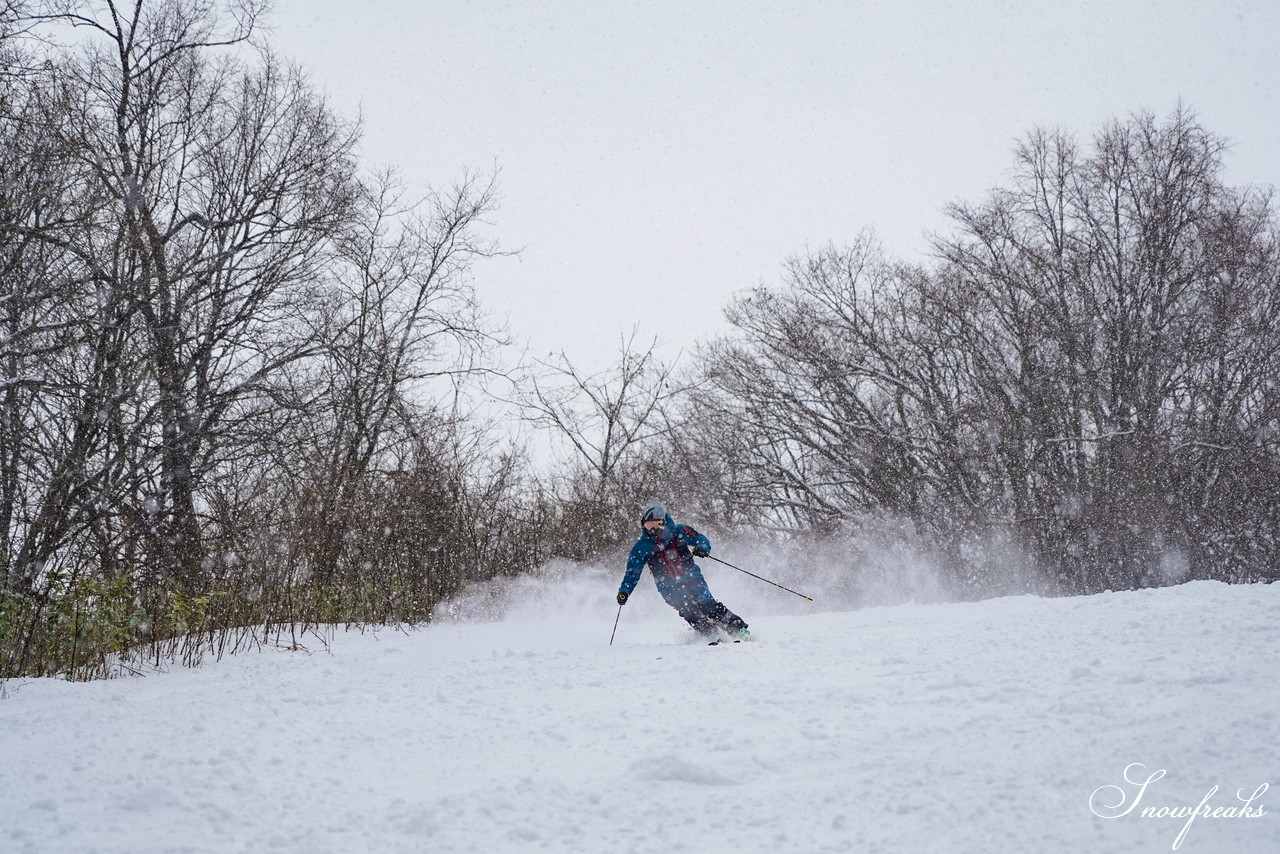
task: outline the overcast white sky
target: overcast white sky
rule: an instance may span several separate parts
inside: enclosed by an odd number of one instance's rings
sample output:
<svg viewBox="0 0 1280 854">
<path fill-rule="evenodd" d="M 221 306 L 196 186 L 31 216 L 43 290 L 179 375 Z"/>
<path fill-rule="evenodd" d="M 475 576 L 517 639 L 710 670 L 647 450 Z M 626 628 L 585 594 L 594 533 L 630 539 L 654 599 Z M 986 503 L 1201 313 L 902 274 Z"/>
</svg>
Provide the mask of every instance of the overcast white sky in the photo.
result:
<svg viewBox="0 0 1280 854">
<path fill-rule="evenodd" d="M 727 329 L 720 311 L 735 291 L 778 280 L 782 261 L 807 246 L 848 242 L 862 227 L 873 226 L 894 255 L 916 257 L 927 251 L 926 233 L 945 228 L 941 207 L 1006 181 L 1014 141 L 1036 125 L 1061 126 L 1088 137 L 1108 119 L 1144 109 L 1167 115 L 1182 98 L 1211 130 L 1234 141 L 1228 176 L 1237 183 L 1280 184 L 1280 2 L 1133 0 L 826 2 L 425 2 L 413 0 L 277 0 L 270 42 L 308 68 L 340 113 L 364 115 L 364 153 L 369 163 L 396 164 L 415 185 L 445 185 L 466 169 L 499 169 L 503 200 L 491 233 L 520 257 L 485 262 L 476 270 L 480 298 L 536 356 L 563 349 L 578 364 L 594 370 L 610 362 L 622 337 L 638 322 L 642 338 L 661 337 L 667 356 Z"/>
</svg>

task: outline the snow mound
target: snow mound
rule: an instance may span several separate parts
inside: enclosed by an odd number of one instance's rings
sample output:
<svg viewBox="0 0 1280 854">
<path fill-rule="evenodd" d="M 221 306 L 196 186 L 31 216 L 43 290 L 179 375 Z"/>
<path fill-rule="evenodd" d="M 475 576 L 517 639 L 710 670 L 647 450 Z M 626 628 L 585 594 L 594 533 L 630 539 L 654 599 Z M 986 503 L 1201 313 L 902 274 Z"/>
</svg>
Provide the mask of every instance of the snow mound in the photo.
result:
<svg viewBox="0 0 1280 854">
<path fill-rule="evenodd" d="M 630 772 L 638 781 L 664 783 L 668 782 L 683 783 L 698 785 L 733 785 L 736 781 L 710 764 L 694 762 L 683 756 L 670 751 L 661 754 L 635 761 L 629 767 Z"/>
</svg>

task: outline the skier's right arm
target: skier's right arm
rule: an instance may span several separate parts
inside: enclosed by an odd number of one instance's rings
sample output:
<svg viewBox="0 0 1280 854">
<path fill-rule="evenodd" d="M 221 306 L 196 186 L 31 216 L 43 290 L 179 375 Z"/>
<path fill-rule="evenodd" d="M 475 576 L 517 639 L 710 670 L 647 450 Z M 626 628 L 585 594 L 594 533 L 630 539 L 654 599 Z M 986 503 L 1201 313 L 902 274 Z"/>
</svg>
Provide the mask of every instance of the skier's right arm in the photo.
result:
<svg viewBox="0 0 1280 854">
<path fill-rule="evenodd" d="M 624 604 L 626 600 L 634 590 L 638 582 L 644 567 L 648 550 L 642 542 L 633 546 L 628 559 L 625 574 L 619 590 L 619 603 Z"/>
</svg>

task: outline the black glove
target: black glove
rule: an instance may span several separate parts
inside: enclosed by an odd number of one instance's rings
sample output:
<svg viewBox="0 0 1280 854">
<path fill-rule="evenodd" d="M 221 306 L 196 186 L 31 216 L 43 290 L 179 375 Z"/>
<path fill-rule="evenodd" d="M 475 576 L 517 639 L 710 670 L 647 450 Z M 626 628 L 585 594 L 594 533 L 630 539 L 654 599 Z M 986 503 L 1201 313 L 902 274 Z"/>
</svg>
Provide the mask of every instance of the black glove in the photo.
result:
<svg viewBox="0 0 1280 854">
<path fill-rule="evenodd" d="M 629 597 L 629 594 L 620 590 L 617 595 L 617 601 L 620 606 L 625 604 Z"/>
<path fill-rule="evenodd" d="M 709 550 L 700 546 L 694 546 L 691 550 L 692 554 L 697 557 L 705 557 L 709 556 Z"/>
</svg>

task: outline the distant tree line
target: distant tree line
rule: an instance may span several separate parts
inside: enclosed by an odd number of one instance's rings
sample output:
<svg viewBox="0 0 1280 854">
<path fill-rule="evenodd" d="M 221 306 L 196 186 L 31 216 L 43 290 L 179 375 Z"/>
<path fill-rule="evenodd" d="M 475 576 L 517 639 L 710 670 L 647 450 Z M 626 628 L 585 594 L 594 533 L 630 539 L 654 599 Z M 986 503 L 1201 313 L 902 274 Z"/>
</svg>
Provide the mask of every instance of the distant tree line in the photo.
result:
<svg viewBox="0 0 1280 854">
<path fill-rule="evenodd" d="M 534 471 L 527 452 L 466 411 L 464 391 L 492 372 L 504 339 L 475 301 L 471 266 L 499 250 L 479 236 L 497 195 L 492 179 L 466 175 L 453 188 L 416 198 L 392 174 L 365 169 L 356 157 L 357 127 L 333 113 L 298 70 L 251 40 L 264 6 L 256 0 L 168 0 L 4 3 L 0 23 L 0 676 L 113 673 L 146 657 L 192 661 L 335 624 L 416 623 L 470 582 L 527 571 L 552 558 L 619 558 L 636 534 L 635 508 L 658 496 L 720 533 L 835 543 L 893 526 L 929 548 L 953 592 L 974 597 L 1008 589 L 1001 567 L 1017 561 L 1057 593 L 1090 592 L 1208 578 L 1245 582 L 1277 578 L 1280 468 L 1280 233 L 1269 192 L 1225 185 L 1222 142 L 1187 112 L 1114 121 L 1086 145 L 1063 132 L 1034 131 L 1018 146 L 1013 181 L 980 202 L 957 204 L 928 264 L 888 259 L 870 234 L 791 259 L 782 282 L 743 294 L 727 308 L 734 333 L 705 345 L 678 369 L 631 336 L 612 367 L 593 375 L 559 354 L 513 373 L 515 416 L 564 451 L 551 471 Z"/>
</svg>

